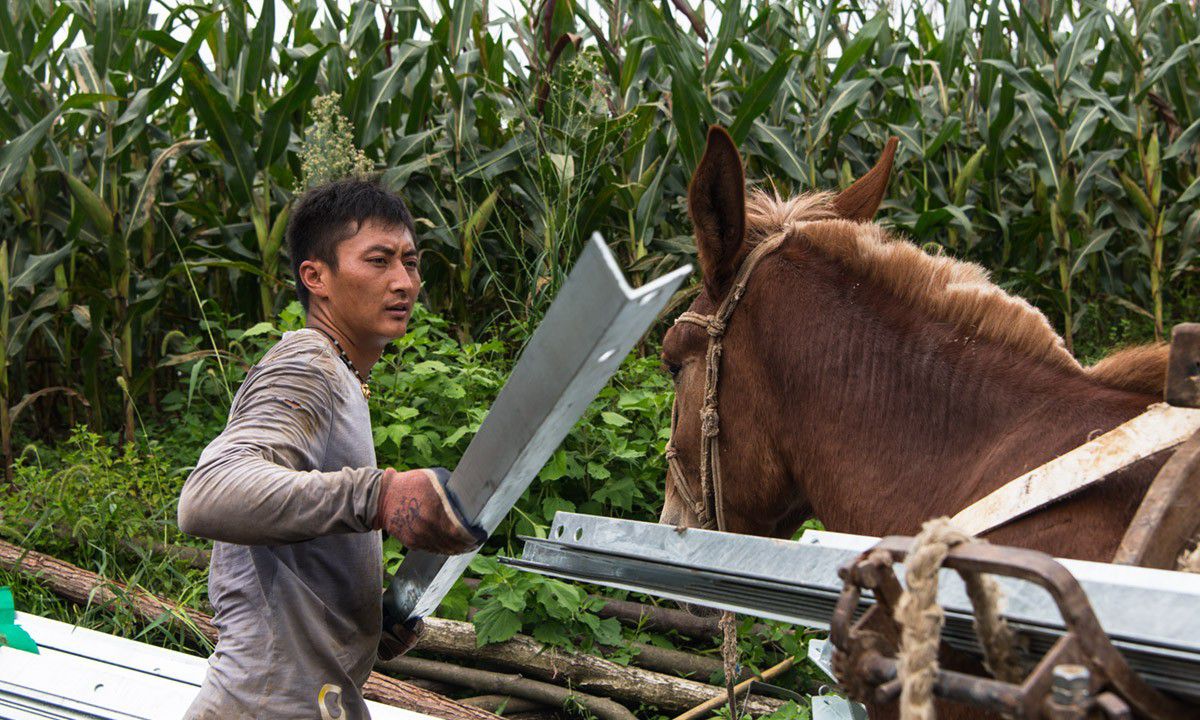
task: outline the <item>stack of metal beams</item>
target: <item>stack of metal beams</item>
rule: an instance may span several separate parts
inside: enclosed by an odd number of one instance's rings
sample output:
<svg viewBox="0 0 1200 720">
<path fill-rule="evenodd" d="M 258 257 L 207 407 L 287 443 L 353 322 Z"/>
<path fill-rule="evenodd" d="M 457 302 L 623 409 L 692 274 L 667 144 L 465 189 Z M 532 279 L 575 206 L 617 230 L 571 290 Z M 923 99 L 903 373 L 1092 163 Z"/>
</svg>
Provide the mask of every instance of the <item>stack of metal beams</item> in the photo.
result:
<svg viewBox="0 0 1200 720">
<path fill-rule="evenodd" d="M 662 597 L 827 630 L 842 584 L 836 571 L 877 542 L 878 538 L 810 531 L 798 541 L 779 540 L 559 512 L 547 539 L 525 538 L 523 557 L 504 561 L 525 570 L 563 578 L 626 589 Z M 1200 702 L 1200 575 L 1072 560 L 1059 561 L 1080 581 L 1102 626 L 1133 668 L 1156 688 Z M 1039 586 L 1014 578 L 998 578 L 1004 597 L 1004 614 L 1026 644 L 1029 659 L 1040 657 L 1066 629 L 1051 596 Z M 946 610 L 945 640 L 952 645 L 978 654 L 969 602 L 961 579 L 952 571 L 941 572 L 939 601 Z M 896 567 L 898 575 L 903 582 L 903 567 Z"/>
</svg>

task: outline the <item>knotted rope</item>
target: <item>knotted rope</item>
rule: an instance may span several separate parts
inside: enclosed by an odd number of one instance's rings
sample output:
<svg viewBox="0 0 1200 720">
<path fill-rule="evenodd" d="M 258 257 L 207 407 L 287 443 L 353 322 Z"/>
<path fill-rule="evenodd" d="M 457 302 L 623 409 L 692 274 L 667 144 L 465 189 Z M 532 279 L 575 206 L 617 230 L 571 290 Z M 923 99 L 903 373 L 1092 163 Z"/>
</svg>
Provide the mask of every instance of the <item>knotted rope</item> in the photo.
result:
<svg viewBox="0 0 1200 720">
<path fill-rule="evenodd" d="M 902 629 L 899 656 L 899 674 L 902 684 L 900 703 L 901 720 L 934 720 L 933 687 L 938 668 L 937 656 L 945 613 L 937 603 L 938 573 L 952 548 L 965 543 L 982 542 L 953 527 L 947 518 L 943 517 L 926 522 L 914 540 L 905 564 L 906 588 L 895 611 L 895 619 Z M 974 610 L 976 631 L 984 652 L 985 665 L 997 679 L 1018 683 L 1023 675 L 1017 659 L 1013 631 L 1000 614 L 1000 595 L 998 586 L 992 578 L 977 573 L 960 571 Z"/>
<path fill-rule="evenodd" d="M 684 312 L 674 321 L 697 325 L 705 330 L 709 337 L 707 345 L 705 387 L 700 416 L 700 499 L 693 497 L 683 474 L 673 442 L 678 418 L 678 400 L 672 408 L 671 431 L 672 442 L 668 442 L 665 453 L 669 476 L 681 498 L 690 508 L 704 528 L 723 531 L 725 527 L 719 442 L 720 420 L 718 409 L 718 391 L 723 343 L 729 319 L 745 292 L 751 274 L 760 261 L 782 245 L 793 229 L 789 226 L 770 238 L 755 246 L 739 268 L 730 291 L 714 314 L 704 315 L 691 311 Z M 736 616 L 730 612 L 724 612 L 719 623 L 723 635 L 722 652 L 728 702 L 732 720 L 738 719 L 735 693 L 737 671 Z"/>
<path fill-rule="evenodd" d="M 726 611 L 722 613 L 718 624 L 723 633 L 722 650 L 723 669 L 725 675 L 727 699 L 731 720 L 736 720 L 741 716 L 737 711 L 735 692 L 738 673 L 737 668 L 738 653 L 736 641 L 737 643 L 736 615 L 732 612 Z"/>
</svg>

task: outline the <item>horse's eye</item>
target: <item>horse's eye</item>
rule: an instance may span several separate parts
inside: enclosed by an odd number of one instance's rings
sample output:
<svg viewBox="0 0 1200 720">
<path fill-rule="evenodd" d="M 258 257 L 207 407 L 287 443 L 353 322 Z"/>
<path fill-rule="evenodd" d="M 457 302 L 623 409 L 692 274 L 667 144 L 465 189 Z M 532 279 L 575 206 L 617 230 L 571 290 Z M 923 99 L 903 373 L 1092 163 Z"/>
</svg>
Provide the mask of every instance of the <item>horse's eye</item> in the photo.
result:
<svg viewBox="0 0 1200 720">
<path fill-rule="evenodd" d="M 682 367 L 678 364 L 666 361 L 662 361 L 663 368 L 670 374 L 673 379 L 677 377 Z"/>
</svg>

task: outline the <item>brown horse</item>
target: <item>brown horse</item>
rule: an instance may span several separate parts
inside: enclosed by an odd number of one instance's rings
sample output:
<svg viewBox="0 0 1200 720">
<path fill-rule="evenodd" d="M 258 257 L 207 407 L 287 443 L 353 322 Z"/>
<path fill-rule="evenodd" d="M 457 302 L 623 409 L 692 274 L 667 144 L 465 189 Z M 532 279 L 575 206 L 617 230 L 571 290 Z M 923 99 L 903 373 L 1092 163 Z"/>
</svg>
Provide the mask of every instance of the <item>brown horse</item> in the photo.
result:
<svg viewBox="0 0 1200 720">
<path fill-rule="evenodd" d="M 1166 346 L 1134 348 L 1117 353 L 1092 367 L 1081 367 L 1038 309 L 992 284 L 980 266 L 924 252 L 873 222 L 892 168 L 894 140 L 874 169 L 840 194 L 813 193 L 786 200 L 763 192 L 746 193 L 742 164 L 734 143 L 724 131 L 714 127 L 688 193 L 704 287 L 689 310 L 711 315 L 729 292 L 739 267 L 756 244 L 784 235 L 782 246 L 759 263 L 727 324 L 717 392 L 724 529 L 733 532 L 789 538 L 807 517 L 818 517 L 832 530 L 876 536 L 916 533 L 925 519 L 954 514 L 1001 485 L 1133 417 L 1160 398 L 1166 364 Z M 1039 549 L 1061 557 L 1109 560 L 1162 458 L 1142 461 L 1117 477 L 986 535 L 992 542 Z M 699 466 L 708 333 L 694 323 L 677 323 L 664 338 L 662 360 L 676 380 L 678 420 L 671 441 L 692 498 L 701 497 Z M 661 522 L 696 527 L 699 518 L 670 481 Z"/>
</svg>

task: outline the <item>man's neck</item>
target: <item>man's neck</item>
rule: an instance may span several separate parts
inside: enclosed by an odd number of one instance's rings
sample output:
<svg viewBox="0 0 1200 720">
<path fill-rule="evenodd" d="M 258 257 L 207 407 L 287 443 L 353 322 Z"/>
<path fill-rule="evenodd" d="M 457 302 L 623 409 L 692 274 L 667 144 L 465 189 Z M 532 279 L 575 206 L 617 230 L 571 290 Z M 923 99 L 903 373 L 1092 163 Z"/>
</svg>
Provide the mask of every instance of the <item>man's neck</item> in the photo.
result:
<svg viewBox="0 0 1200 720">
<path fill-rule="evenodd" d="M 306 327 L 320 331 L 328 337 L 336 340 L 357 371 L 365 382 L 374 365 L 379 361 L 385 346 L 381 344 L 369 342 L 355 336 L 346 330 L 325 313 L 317 311 L 309 313 Z"/>
</svg>

